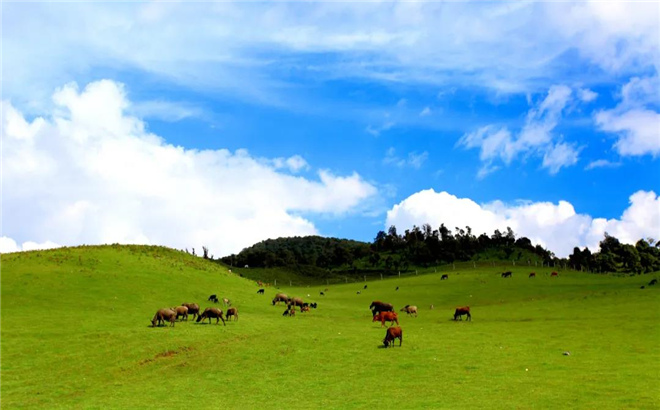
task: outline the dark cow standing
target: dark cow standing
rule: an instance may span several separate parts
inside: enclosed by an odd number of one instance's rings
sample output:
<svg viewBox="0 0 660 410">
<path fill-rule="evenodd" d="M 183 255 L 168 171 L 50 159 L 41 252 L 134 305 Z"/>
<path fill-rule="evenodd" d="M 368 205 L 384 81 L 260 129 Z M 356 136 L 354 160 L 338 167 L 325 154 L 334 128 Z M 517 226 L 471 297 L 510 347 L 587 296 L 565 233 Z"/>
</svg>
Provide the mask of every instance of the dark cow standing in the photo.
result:
<svg viewBox="0 0 660 410">
<path fill-rule="evenodd" d="M 223 315 L 223 311 L 217 308 L 213 307 L 210 308 L 206 308 L 204 312 L 200 315 L 197 318 L 196 322 L 199 322 L 208 318 L 209 319 L 209 323 L 210 325 L 211 321 L 212 318 L 216 318 L 216 324 L 219 324 L 220 319 L 226 327 L 225 319 L 224 321 Z"/>
<path fill-rule="evenodd" d="M 531 272 L 529 275 L 529 278 L 535 278 L 536 276 L 535 272 Z"/>
<path fill-rule="evenodd" d="M 214 295 L 210 295 L 208 299 L 206 300 L 214 302 L 215 303 L 219 303 L 219 299 L 218 301 L 217 295 L 213 294 Z"/>
<path fill-rule="evenodd" d="M 400 348 L 402 344 L 402 331 L 401 327 L 397 326 L 398 327 L 391 327 L 387 329 L 385 338 L 383 341 L 385 348 L 389 347 L 390 343 L 391 344 L 393 348 L 394 345 L 394 340 L 398 338 L 400 341 Z"/>
<path fill-rule="evenodd" d="M 392 304 L 386 303 L 379 301 L 373 301 L 369 307 L 372 312 L 372 316 L 374 316 L 378 313 L 388 311 L 394 311 L 394 308 Z"/>
<path fill-rule="evenodd" d="M 550 276 L 553 277 L 558 277 L 558 272 L 555 272 L 553 271 Z"/>
<path fill-rule="evenodd" d="M 369 287 L 366 285 L 364 285 L 363 289 L 367 289 Z"/>
<path fill-rule="evenodd" d="M 512 276 L 512 272 L 510 271 L 505 271 L 507 272 L 503 272 L 501 275 L 502 278 L 508 278 L 506 277 L 511 278 Z"/>
<path fill-rule="evenodd" d="M 458 320 L 459 317 L 462 321 L 462 315 L 467 315 L 467 320 L 471 321 L 470 307 L 469 306 L 465 306 L 463 307 L 457 307 L 454 314 L 454 320 Z"/>
<path fill-rule="evenodd" d="M 441 280 L 446 280 L 448 279 L 448 275 L 447 274 L 443 274 L 441 277 Z"/>
<path fill-rule="evenodd" d="M 264 294 L 265 290 L 266 289 L 261 288 L 263 289 L 260 289 L 256 292 L 259 294 Z"/>
<path fill-rule="evenodd" d="M 198 304 L 194 303 L 182 303 L 181 306 L 184 306 L 188 308 L 188 314 L 191 315 L 193 320 L 199 315 L 200 308 Z"/>
</svg>

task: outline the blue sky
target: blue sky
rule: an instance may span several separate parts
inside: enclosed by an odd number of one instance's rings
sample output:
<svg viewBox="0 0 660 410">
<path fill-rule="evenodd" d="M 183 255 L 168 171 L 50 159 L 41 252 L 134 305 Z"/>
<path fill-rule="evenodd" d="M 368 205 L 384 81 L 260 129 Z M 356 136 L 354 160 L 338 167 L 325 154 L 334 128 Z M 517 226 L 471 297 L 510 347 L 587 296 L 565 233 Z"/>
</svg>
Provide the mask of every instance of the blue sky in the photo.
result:
<svg viewBox="0 0 660 410">
<path fill-rule="evenodd" d="M 483 3 L 197 3 L 3 3 L 3 39 L 3 221 L 0 251 L 89 243 L 154 243 L 181 248 L 206 245 L 222 256 L 269 237 L 316 234 L 370 241 L 381 230 L 394 223 L 401 232 L 415 224 L 470 226 L 478 233 L 509 227 L 564 257 L 575 246 L 596 246 L 605 231 L 631 243 L 642 237 L 660 238 L 660 97 L 659 88 L 660 12 L 658 2 L 638 3 Z"/>
</svg>

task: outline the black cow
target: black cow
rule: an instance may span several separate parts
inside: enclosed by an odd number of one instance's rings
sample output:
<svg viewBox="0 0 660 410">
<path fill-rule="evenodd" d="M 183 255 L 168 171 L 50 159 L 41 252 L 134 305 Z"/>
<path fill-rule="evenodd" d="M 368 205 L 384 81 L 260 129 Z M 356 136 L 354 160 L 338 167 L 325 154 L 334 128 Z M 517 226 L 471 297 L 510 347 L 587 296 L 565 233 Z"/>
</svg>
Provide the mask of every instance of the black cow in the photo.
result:
<svg viewBox="0 0 660 410">
<path fill-rule="evenodd" d="M 210 295 L 208 299 L 206 300 L 214 302 L 215 303 L 219 303 L 219 299 L 218 301 L 217 295 L 213 294 L 214 295 Z"/>
<path fill-rule="evenodd" d="M 311 303 L 309 306 L 312 308 L 316 309 L 317 307 L 317 303 Z"/>
<path fill-rule="evenodd" d="M 441 280 L 445 280 L 448 279 L 448 275 L 447 274 L 443 274 L 441 277 Z"/>
<path fill-rule="evenodd" d="M 320 295 L 323 296 L 325 295 L 324 292 L 320 292 Z"/>
<path fill-rule="evenodd" d="M 503 272 L 501 275 L 502 278 L 508 278 L 506 277 L 511 278 L 512 276 L 512 272 L 510 271 L 505 271 L 507 272 Z"/>
<path fill-rule="evenodd" d="M 261 288 L 263 289 L 260 289 L 256 292 L 259 294 L 264 294 L 265 290 L 266 289 Z"/>
<path fill-rule="evenodd" d="M 656 280 L 658 279 L 654 279 L 650 281 L 648 285 L 651 286 L 656 285 L 658 281 Z"/>
<path fill-rule="evenodd" d="M 367 289 L 368 286 L 366 285 L 365 284 L 363 289 Z"/>
</svg>

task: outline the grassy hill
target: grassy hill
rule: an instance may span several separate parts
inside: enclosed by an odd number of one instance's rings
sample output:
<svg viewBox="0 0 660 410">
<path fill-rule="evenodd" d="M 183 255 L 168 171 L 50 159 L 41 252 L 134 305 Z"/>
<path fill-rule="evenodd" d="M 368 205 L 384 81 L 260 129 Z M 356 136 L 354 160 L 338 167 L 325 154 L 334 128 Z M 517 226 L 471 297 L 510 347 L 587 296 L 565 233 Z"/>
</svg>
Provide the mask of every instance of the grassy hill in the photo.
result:
<svg viewBox="0 0 660 410">
<path fill-rule="evenodd" d="M 319 304 L 319 309 L 292 318 L 280 316 L 284 307 L 273 307 L 270 301 L 278 289 L 266 288 L 266 295 L 257 295 L 255 283 L 215 263 L 162 247 L 130 246 L 105 246 L 72 248 L 1 255 L 2 407 L 161 408 L 258 408 L 280 406 L 311 408 L 372 408 L 377 406 L 411 408 L 660 408 L 659 390 L 660 287 L 638 288 L 658 275 L 620 277 L 560 271 L 560 278 L 549 278 L 545 269 L 536 268 L 539 278 L 527 279 L 528 267 L 514 267 L 512 280 L 499 278 L 500 267 L 458 267 L 442 282 L 439 273 L 370 281 L 366 290 L 358 283 L 291 288 L 281 286 L 280 290 Z M 150 319 L 158 308 L 189 302 L 210 306 L 205 300 L 211 293 L 230 298 L 240 311 L 240 320 L 223 326 L 178 322 L 175 327 L 150 328 Z M 400 317 L 404 337 L 403 348 L 379 349 L 385 331 L 371 321 L 368 305 L 374 298 L 393 303 L 397 308 L 410 303 L 420 307 L 419 318 Z M 473 322 L 450 321 L 455 305 L 471 305 Z"/>
</svg>

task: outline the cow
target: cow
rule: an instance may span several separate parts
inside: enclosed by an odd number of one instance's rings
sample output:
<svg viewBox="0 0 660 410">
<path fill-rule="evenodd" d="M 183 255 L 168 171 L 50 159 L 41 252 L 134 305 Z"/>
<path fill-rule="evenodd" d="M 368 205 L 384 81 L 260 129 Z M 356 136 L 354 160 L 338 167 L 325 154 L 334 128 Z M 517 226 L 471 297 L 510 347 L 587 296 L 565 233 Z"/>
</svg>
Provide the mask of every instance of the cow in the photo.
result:
<svg viewBox="0 0 660 410">
<path fill-rule="evenodd" d="M 192 315 L 193 321 L 199 314 L 200 308 L 198 304 L 194 303 L 182 303 L 181 306 L 184 306 L 188 308 L 188 315 Z"/>
<path fill-rule="evenodd" d="M 223 298 L 223 304 L 226 308 L 227 307 L 231 306 L 231 301 L 227 298 Z"/>
<path fill-rule="evenodd" d="M 399 310 L 401 311 L 405 311 L 408 315 L 412 315 L 414 312 L 415 317 L 417 317 L 417 306 L 406 305 L 406 306 Z"/>
<path fill-rule="evenodd" d="M 159 309 L 156 313 L 151 322 L 154 328 L 158 323 L 158 327 L 166 321 L 169 321 L 172 328 L 175 324 L 176 318 L 176 313 L 170 309 Z"/>
<path fill-rule="evenodd" d="M 235 307 L 231 307 L 227 309 L 226 316 L 227 321 L 230 321 L 230 316 L 233 316 L 234 320 L 238 321 L 238 309 Z"/>
<path fill-rule="evenodd" d="M 301 308 L 301 313 L 304 312 L 310 312 L 310 307 L 308 306 L 304 306 L 302 307 Z"/>
<path fill-rule="evenodd" d="M 257 292 L 257 294 L 264 294 L 265 290 L 266 289 L 261 288 L 263 289 L 259 289 Z"/>
<path fill-rule="evenodd" d="M 553 271 L 550 276 L 551 277 L 558 277 L 558 272 L 554 271 Z"/>
<path fill-rule="evenodd" d="M 176 319 L 182 318 L 182 320 L 188 320 L 188 308 L 185 306 L 178 306 L 176 307 L 172 307 L 170 310 L 174 311 L 176 315 Z"/>
<path fill-rule="evenodd" d="M 217 295 L 213 294 L 214 295 L 210 295 L 208 299 L 206 300 L 214 302 L 215 303 L 219 303 L 219 299 L 218 301 Z"/>
<path fill-rule="evenodd" d="M 528 277 L 530 278 L 534 278 L 536 277 L 536 273 L 535 272 L 531 272 Z"/>
<path fill-rule="evenodd" d="M 446 280 L 448 279 L 448 275 L 447 274 L 443 274 L 441 277 L 441 280 Z"/>
<path fill-rule="evenodd" d="M 380 301 L 373 301 L 369 307 L 372 312 L 372 316 L 375 315 L 380 312 L 387 311 L 394 311 L 393 305 L 388 303 L 384 303 Z"/>
<path fill-rule="evenodd" d="M 387 311 L 389 312 L 381 312 L 375 315 L 374 316 L 372 322 L 381 321 L 381 327 L 384 327 L 386 321 L 389 321 L 391 327 L 395 321 L 397 325 L 399 324 L 398 320 L 398 316 L 396 312 L 391 312 Z"/>
<path fill-rule="evenodd" d="M 287 304 L 289 307 L 293 308 L 297 306 L 301 308 L 302 309 L 304 303 L 302 299 L 297 297 L 293 298 L 290 298 L 290 299 Z"/>
<path fill-rule="evenodd" d="M 206 308 L 202 314 L 198 316 L 196 322 L 202 321 L 208 318 L 210 324 L 212 318 L 216 318 L 216 324 L 218 324 L 221 319 L 223 323 L 223 325 L 227 326 L 223 317 L 223 311 L 219 309 L 214 307 L 209 307 L 211 308 Z"/>
<path fill-rule="evenodd" d="M 259 280 L 258 282 L 257 280 L 257 284 L 259 287 L 263 287 L 264 286 L 263 282 Z"/>
<path fill-rule="evenodd" d="M 317 307 L 317 303 L 312 303 L 311 302 L 310 307 L 316 309 Z"/>
<path fill-rule="evenodd" d="M 288 302 L 289 299 L 287 295 L 283 293 L 278 293 L 272 301 L 272 305 L 274 306 L 275 305 L 280 303 L 278 302 Z"/>
<path fill-rule="evenodd" d="M 363 289 L 367 289 L 369 287 L 366 285 L 364 285 Z"/>
<path fill-rule="evenodd" d="M 295 316 L 295 309 L 292 307 L 287 306 L 286 310 L 284 311 L 283 316 Z"/>
<path fill-rule="evenodd" d="M 654 279 L 649 282 L 648 286 L 651 286 L 656 285 L 658 281 L 656 281 L 658 280 L 654 278 Z"/>
<path fill-rule="evenodd" d="M 502 278 L 508 278 L 506 277 L 511 278 L 512 276 L 512 272 L 510 271 L 505 271 L 507 272 L 503 272 L 501 275 Z"/>
<path fill-rule="evenodd" d="M 462 321 L 462 315 L 467 315 L 467 320 L 471 321 L 471 317 L 470 308 L 469 306 L 466 306 L 462 307 L 457 307 L 454 314 L 454 319 L 452 320 L 458 320 L 459 316 Z"/>
<path fill-rule="evenodd" d="M 401 327 L 397 326 L 398 327 L 391 327 L 387 329 L 385 338 L 383 341 L 385 348 L 389 347 L 390 342 L 393 348 L 394 345 L 394 340 L 398 338 L 400 341 L 400 348 L 402 344 L 402 331 Z"/>
<path fill-rule="evenodd" d="M 396 291 L 400 290 L 399 289 L 398 285 L 395 290 Z"/>
<path fill-rule="evenodd" d="M 324 292 L 320 292 L 320 296 L 325 296 Z"/>
<path fill-rule="evenodd" d="M 357 291 L 356 294 L 359 294 L 357 295 L 361 294 L 361 291 Z"/>
</svg>

